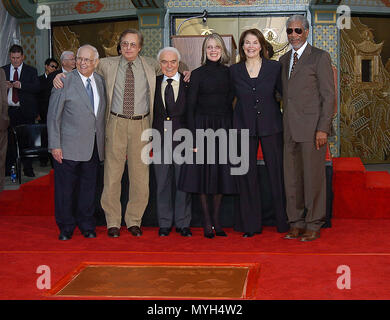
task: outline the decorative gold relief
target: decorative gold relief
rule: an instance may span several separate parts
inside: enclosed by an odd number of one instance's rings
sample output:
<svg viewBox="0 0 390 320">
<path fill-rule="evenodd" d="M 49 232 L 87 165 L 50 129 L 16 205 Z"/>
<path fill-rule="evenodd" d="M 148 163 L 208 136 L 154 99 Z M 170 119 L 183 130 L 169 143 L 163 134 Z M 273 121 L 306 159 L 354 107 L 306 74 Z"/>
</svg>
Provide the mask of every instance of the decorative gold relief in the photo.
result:
<svg viewBox="0 0 390 320">
<path fill-rule="evenodd" d="M 340 103 L 340 156 L 345 157 L 360 157 L 364 163 L 390 163 L 390 74 L 383 64 L 381 56 L 384 42 L 376 43 L 373 34 L 373 30 L 361 22 L 359 18 L 352 18 L 352 28 L 341 30 L 340 59 L 340 88 L 341 92 Z"/>
</svg>

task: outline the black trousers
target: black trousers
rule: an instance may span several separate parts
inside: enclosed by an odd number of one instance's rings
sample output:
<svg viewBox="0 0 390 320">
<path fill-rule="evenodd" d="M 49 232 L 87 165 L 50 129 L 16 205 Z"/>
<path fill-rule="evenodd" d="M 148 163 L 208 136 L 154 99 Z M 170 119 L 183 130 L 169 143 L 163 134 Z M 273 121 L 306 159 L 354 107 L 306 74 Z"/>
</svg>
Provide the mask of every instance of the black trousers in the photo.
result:
<svg viewBox="0 0 390 320">
<path fill-rule="evenodd" d="M 72 235 L 76 226 L 78 226 L 81 232 L 90 231 L 94 231 L 96 224 L 94 216 L 96 205 L 96 196 L 97 180 L 99 159 L 95 140 L 94 150 L 90 161 L 75 161 L 63 159 L 61 164 L 53 159 L 55 186 L 55 216 L 56 222 L 60 231 Z"/>
<path fill-rule="evenodd" d="M 237 212 L 235 219 L 234 230 L 241 232 L 262 232 L 262 214 L 260 190 L 260 186 L 258 176 L 257 153 L 260 140 L 265 163 L 269 177 L 272 196 L 273 209 L 275 215 L 277 232 L 287 232 L 289 228 L 286 210 L 286 202 L 284 185 L 283 166 L 283 136 L 281 132 L 274 135 L 259 137 L 249 137 L 249 169 L 246 175 L 237 176 L 237 180 L 239 191 L 239 203 Z"/>
</svg>

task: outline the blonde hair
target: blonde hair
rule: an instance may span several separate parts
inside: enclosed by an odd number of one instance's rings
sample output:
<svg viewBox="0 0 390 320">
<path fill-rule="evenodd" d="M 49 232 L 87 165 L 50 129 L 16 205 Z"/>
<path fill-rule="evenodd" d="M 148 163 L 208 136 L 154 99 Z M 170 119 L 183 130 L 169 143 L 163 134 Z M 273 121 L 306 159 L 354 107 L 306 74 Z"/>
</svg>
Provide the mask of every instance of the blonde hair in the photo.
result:
<svg viewBox="0 0 390 320">
<path fill-rule="evenodd" d="M 202 65 L 206 64 L 207 56 L 206 50 L 207 46 L 207 42 L 211 39 L 215 40 L 222 50 L 221 55 L 220 62 L 221 64 L 225 64 L 229 63 L 230 59 L 230 56 L 227 50 L 224 42 L 221 36 L 217 33 L 213 33 L 211 34 L 206 36 L 206 37 L 203 42 L 202 49 L 201 65 Z"/>
</svg>

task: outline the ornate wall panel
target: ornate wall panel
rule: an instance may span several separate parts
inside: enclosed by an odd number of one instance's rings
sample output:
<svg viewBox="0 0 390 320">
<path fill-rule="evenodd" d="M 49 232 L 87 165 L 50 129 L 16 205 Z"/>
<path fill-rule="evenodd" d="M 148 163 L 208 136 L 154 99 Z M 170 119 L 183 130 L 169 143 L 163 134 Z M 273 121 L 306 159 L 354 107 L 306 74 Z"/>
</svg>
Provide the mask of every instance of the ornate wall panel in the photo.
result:
<svg viewBox="0 0 390 320">
<path fill-rule="evenodd" d="M 340 72 L 341 76 L 340 83 L 341 89 L 340 122 L 341 156 L 346 157 L 360 157 L 364 163 L 390 163 L 390 72 L 386 69 L 381 56 L 384 43 L 390 40 L 389 36 L 385 39 L 375 39 L 371 27 L 362 23 L 359 18 L 352 18 L 352 29 L 341 30 L 340 53 Z M 385 24 L 383 28 L 388 28 L 389 19 L 382 18 Z"/>
</svg>

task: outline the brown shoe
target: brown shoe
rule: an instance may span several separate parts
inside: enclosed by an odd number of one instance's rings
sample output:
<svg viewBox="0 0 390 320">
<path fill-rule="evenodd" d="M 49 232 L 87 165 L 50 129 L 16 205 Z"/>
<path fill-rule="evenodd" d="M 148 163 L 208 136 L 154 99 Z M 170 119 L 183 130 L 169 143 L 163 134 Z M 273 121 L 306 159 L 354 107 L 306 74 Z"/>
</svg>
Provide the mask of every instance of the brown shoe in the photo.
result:
<svg viewBox="0 0 390 320">
<path fill-rule="evenodd" d="M 320 231 L 316 231 L 308 230 L 302 235 L 301 241 L 305 242 L 308 241 L 312 241 L 318 239 L 320 236 Z"/>
<path fill-rule="evenodd" d="M 301 228 L 298 228 L 292 227 L 288 233 L 284 236 L 284 239 L 296 239 L 303 235 L 305 233 L 305 229 Z"/>
<path fill-rule="evenodd" d="M 128 230 L 133 236 L 137 236 L 138 237 L 142 235 L 142 230 L 137 226 L 131 226 L 133 227 L 129 227 Z"/>
<path fill-rule="evenodd" d="M 109 237 L 111 237 L 115 238 L 120 236 L 120 232 L 119 228 L 115 227 L 112 227 L 108 229 L 107 233 Z"/>
</svg>

